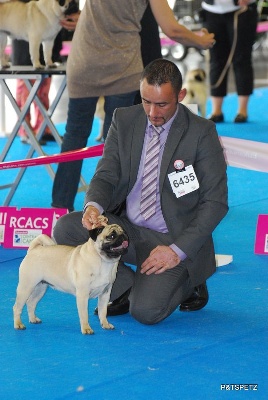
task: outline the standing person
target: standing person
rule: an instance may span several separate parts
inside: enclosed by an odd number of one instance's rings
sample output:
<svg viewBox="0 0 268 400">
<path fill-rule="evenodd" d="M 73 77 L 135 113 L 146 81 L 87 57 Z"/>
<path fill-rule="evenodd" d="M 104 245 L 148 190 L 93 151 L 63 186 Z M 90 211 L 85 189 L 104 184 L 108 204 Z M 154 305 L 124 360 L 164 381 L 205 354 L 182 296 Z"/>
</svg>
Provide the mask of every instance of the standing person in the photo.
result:
<svg viewBox="0 0 268 400">
<path fill-rule="evenodd" d="M 141 52 L 143 67 L 144 67 L 154 60 L 162 57 L 161 47 L 161 43 L 159 33 L 159 28 L 153 14 L 151 10 L 150 4 L 149 3 L 146 9 L 141 20 L 141 29 L 140 33 L 141 45 Z M 96 110 L 96 114 L 101 120 L 101 129 L 100 133 L 96 139 L 98 141 L 103 140 L 103 124 L 104 116 L 103 107 L 103 103 L 98 102 Z M 141 99 L 139 90 L 137 90 L 133 105 L 141 103 Z"/>
<path fill-rule="evenodd" d="M 103 213 L 108 217 L 109 223 L 116 223 L 122 226 L 129 235 L 130 243 L 129 253 L 121 260 L 138 266 L 136 272 L 121 263 L 112 289 L 111 302 L 108 308 L 108 315 L 119 315 L 129 311 L 133 317 L 144 324 L 155 324 L 168 316 L 180 305 L 180 311 L 195 311 L 203 308 L 209 302 L 206 281 L 215 271 L 215 256 L 212 235 L 213 231 L 228 211 L 227 196 L 226 165 L 216 129 L 215 124 L 194 114 L 180 103 L 186 95 L 186 89 L 182 89 L 182 76 L 176 65 L 168 60 L 160 59 L 152 62 L 145 68 L 140 80 L 141 104 L 115 110 L 112 122 L 105 144 L 104 152 L 88 188 L 85 200 L 84 212 L 73 212 L 59 219 L 55 227 L 54 236 L 57 243 L 76 246 L 87 241 L 89 237 L 88 231 L 97 223 L 97 217 Z M 148 147 L 153 157 L 148 160 Z"/>
<path fill-rule="evenodd" d="M 150 62 L 154 60 L 162 57 L 160 36 L 159 33 L 159 28 L 151 9 L 150 4 L 149 4 L 146 9 L 141 20 L 141 29 L 140 33 L 141 47 L 141 54 L 143 65 L 143 67 L 147 66 Z"/>
<path fill-rule="evenodd" d="M 150 3 L 146 9 L 143 15 L 141 22 L 141 29 L 140 33 L 141 45 L 141 55 L 142 59 L 143 67 L 147 66 L 150 62 L 154 60 L 162 57 L 160 36 L 159 33 L 159 28 L 157 23 L 151 10 Z M 141 99 L 139 90 L 138 90 L 133 104 L 137 104 L 141 103 Z"/>
<path fill-rule="evenodd" d="M 69 103 L 66 130 L 63 140 L 61 151 L 65 152 L 85 147 L 91 131 L 97 102 L 100 95 L 105 97 L 104 109 L 105 113 L 104 128 L 104 137 L 106 137 L 112 118 L 114 110 L 119 107 L 132 105 L 136 93 L 139 88 L 139 78 L 143 68 L 140 45 L 140 22 L 148 4 L 148 0 L 114 0 L 109 2 L 102 0 L 87 0 L 79 17 L 73 38 L 73 42 L 67 65 L 67 85 L 69 97 Z M 149 0 L 152 11 L 157 22 L 165 34 L 173 39 L 182 43 L 200 48 L 210 48 L 214 42 L 214 35 L 205 31 L 200 35 L 195 34 L 177 22 L 166 0 Z M 71 212 L 74 208 L 74 201 L 79 183 L 82 161 L 77 161 L 70 163 L 59 163 L 54 182 L 52 196 L 52 206 L 68 208 Z M 62 25 L 68 29 L 75 25 L 70 15 L 66 21 L 62 21 Z"/>
<path fill-rule="evenodd" d="M 252 47 L 256 36 L 257 18 L 258 20 L 257 8 L 255 0 L 209 0 L 201 2 L 204 10 L 204 26 L 215 33 L 216 44 L 210 50 L 210 77 L 212 105 L 212 114 L 209 119 L 217 123 L 224 121 L 224 116 L 222 111 L 223 101 L 227 93 L 227 85 L 229 68 L 232 63 L 234 72 L 236 88 L 238 96 L 238 110 L 234 122 L 239 123 L 247 122 L 248 116 L 248 107 L 249 97 L 253 91 L 254 78 L 252 60 Z"/>
</svg>

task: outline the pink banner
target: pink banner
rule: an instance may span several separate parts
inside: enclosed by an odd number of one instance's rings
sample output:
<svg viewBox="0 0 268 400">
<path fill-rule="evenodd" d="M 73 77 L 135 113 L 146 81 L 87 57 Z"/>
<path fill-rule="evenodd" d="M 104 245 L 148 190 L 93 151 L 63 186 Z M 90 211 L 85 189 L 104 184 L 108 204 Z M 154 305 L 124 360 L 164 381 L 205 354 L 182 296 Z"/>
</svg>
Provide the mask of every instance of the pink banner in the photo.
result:
<svg viewBox="0 0 268 400">
<path fill-rule="evenodd" d="M 0 245 L 2 245 L 6 248 L 27 248 L 32 240 L 39 235 L 43 233 L 52 236 L 54 226 L 58 218 L 68 213 L 68 209 L 50 208 L 49 209 L 43 208 L 23 208 L 19 209 L 15 207 L 6 207 L 0 207 Z"/>
<path fill-rule="evenodd" d="M 255 246 L 254 249 L 255 254 L 268 255 L 268 215 L 260 214 L 258 217 L 256 232 Z"/>
</svg>

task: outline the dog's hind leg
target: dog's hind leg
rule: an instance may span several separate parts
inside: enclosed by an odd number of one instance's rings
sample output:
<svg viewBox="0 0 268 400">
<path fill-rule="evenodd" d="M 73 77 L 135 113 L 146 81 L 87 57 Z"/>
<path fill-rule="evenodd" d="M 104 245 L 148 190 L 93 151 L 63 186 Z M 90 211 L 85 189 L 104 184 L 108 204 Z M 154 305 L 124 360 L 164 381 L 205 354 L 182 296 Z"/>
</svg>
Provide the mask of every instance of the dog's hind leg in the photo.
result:
<svg viewBox="0 0 268 400">
<path fill-rule="evenodd" d="M 34 68 L 37 69 L 43 69 L 44 67 L 40 62 L 40 48 L 41 40 L 39 40 L 36 36 L 34 32 L 33 35 L 29 36 L 29 50 L 32 63 Z"/>
<path fill-rule="evenodd" d="M 25 325 L 22 323 L 21 319 L 21 315 L 23 308 L 31 294 L 34 289 L 35 288 L 26 283 L 19 282 L 17 289 L 17 294 L 15 303 L 13 307 L 14 323 L 14 328 L 17 329 L 22 330 L 26 329 Z"/>
<path fill-rule="evenodd" d="M 44 295 L 46 292 L 48 285 L 48 284 L 44 282 L 40 282 L 40 283 L 36 285 L 36 286 L 32 292 L 26 303 L 27 304 L 27 308 L 29 320 L 29 322 L 34 324 L 38 324 L 42 322 L 35 314 L 35 310 L 38 303 Z"/>
</svg>

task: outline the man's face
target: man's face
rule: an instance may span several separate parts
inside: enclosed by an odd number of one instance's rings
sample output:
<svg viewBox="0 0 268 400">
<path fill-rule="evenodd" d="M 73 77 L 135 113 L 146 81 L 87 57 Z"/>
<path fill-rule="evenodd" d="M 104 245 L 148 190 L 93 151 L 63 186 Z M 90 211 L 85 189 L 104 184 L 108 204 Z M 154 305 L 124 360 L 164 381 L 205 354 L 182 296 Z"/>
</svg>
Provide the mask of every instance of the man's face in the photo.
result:
<svg viewBox="0 0 268 400">
<path fill-rule="evenodd" d="M 152 125 L 156 126 L 161 126 L 165 123 L 172 118 L 176 111 L 178 102 L 183 100 L 186 94 L 185 89 L 180 91 L 179 96 L 176 96 L 175 92 L 170 83 L 166 83 L 161 85 L 162 86 L 149 85 L 145 78 L 140 85 L 140 89 L 143 107 L 146 114 Z"/>
</svg>

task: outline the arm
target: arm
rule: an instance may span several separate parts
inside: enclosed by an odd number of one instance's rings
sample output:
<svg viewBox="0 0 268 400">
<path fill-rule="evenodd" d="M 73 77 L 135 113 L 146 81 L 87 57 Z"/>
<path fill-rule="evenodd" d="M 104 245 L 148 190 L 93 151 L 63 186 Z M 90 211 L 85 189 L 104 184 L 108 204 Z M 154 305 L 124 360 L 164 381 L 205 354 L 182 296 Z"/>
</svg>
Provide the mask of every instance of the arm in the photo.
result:
<svg viewBox="0 0 268 400">
<path fill-rule="evenodd" d="M 116 123 L 117 110 L 115 110 L 112 122 L 107 140 L 106 140 L 103 154 L 97 165 L 95 173 L 91 180 L 86 193 L 85 201 L 85 205 L 88 203 L 94 203 L 98 204 L 99 212 L 105 212 L 113 210 L 118 197 L 118 186 L 120 178 L 122 174 L 118 144 L 117 121 Z"/>
<path fill-rule="evenodd" d="M 196 47 L 200 49 L 204 49 L 211 48 L 214 44 L 214 34 L 212 33 L 209 34 L 206 30 L 202 30 L 202 34 L 196 34 L 191 31 L 184 26 L 178 23 L 174 15 L 172 10 L 169 6 L 166 0 L 149 0 L 153 14 L 158 24 L 161 28 L 164 34 L 173 40 L 187 46 L 191 46 Z"/>
<path fill-rule="evenodd" d="M 94 175 L 91 180 L 86 193 L 84 209 L 82 220 L 82 225 L 86 228 L 90 230 L 93 226 L 98 224 L 98 217 L 109 208 L 110 202 L 118 182 L 119 178 L 120 165 L 118 153 L 116 130 L 115 128 L 113 139 L 111 139 L 111 133 L 109 136 L 109 141 L 107 138 L 103 155 L 99 161 Z M 114 117 L 111 125 L 114 126 Z"/>
</svg>

